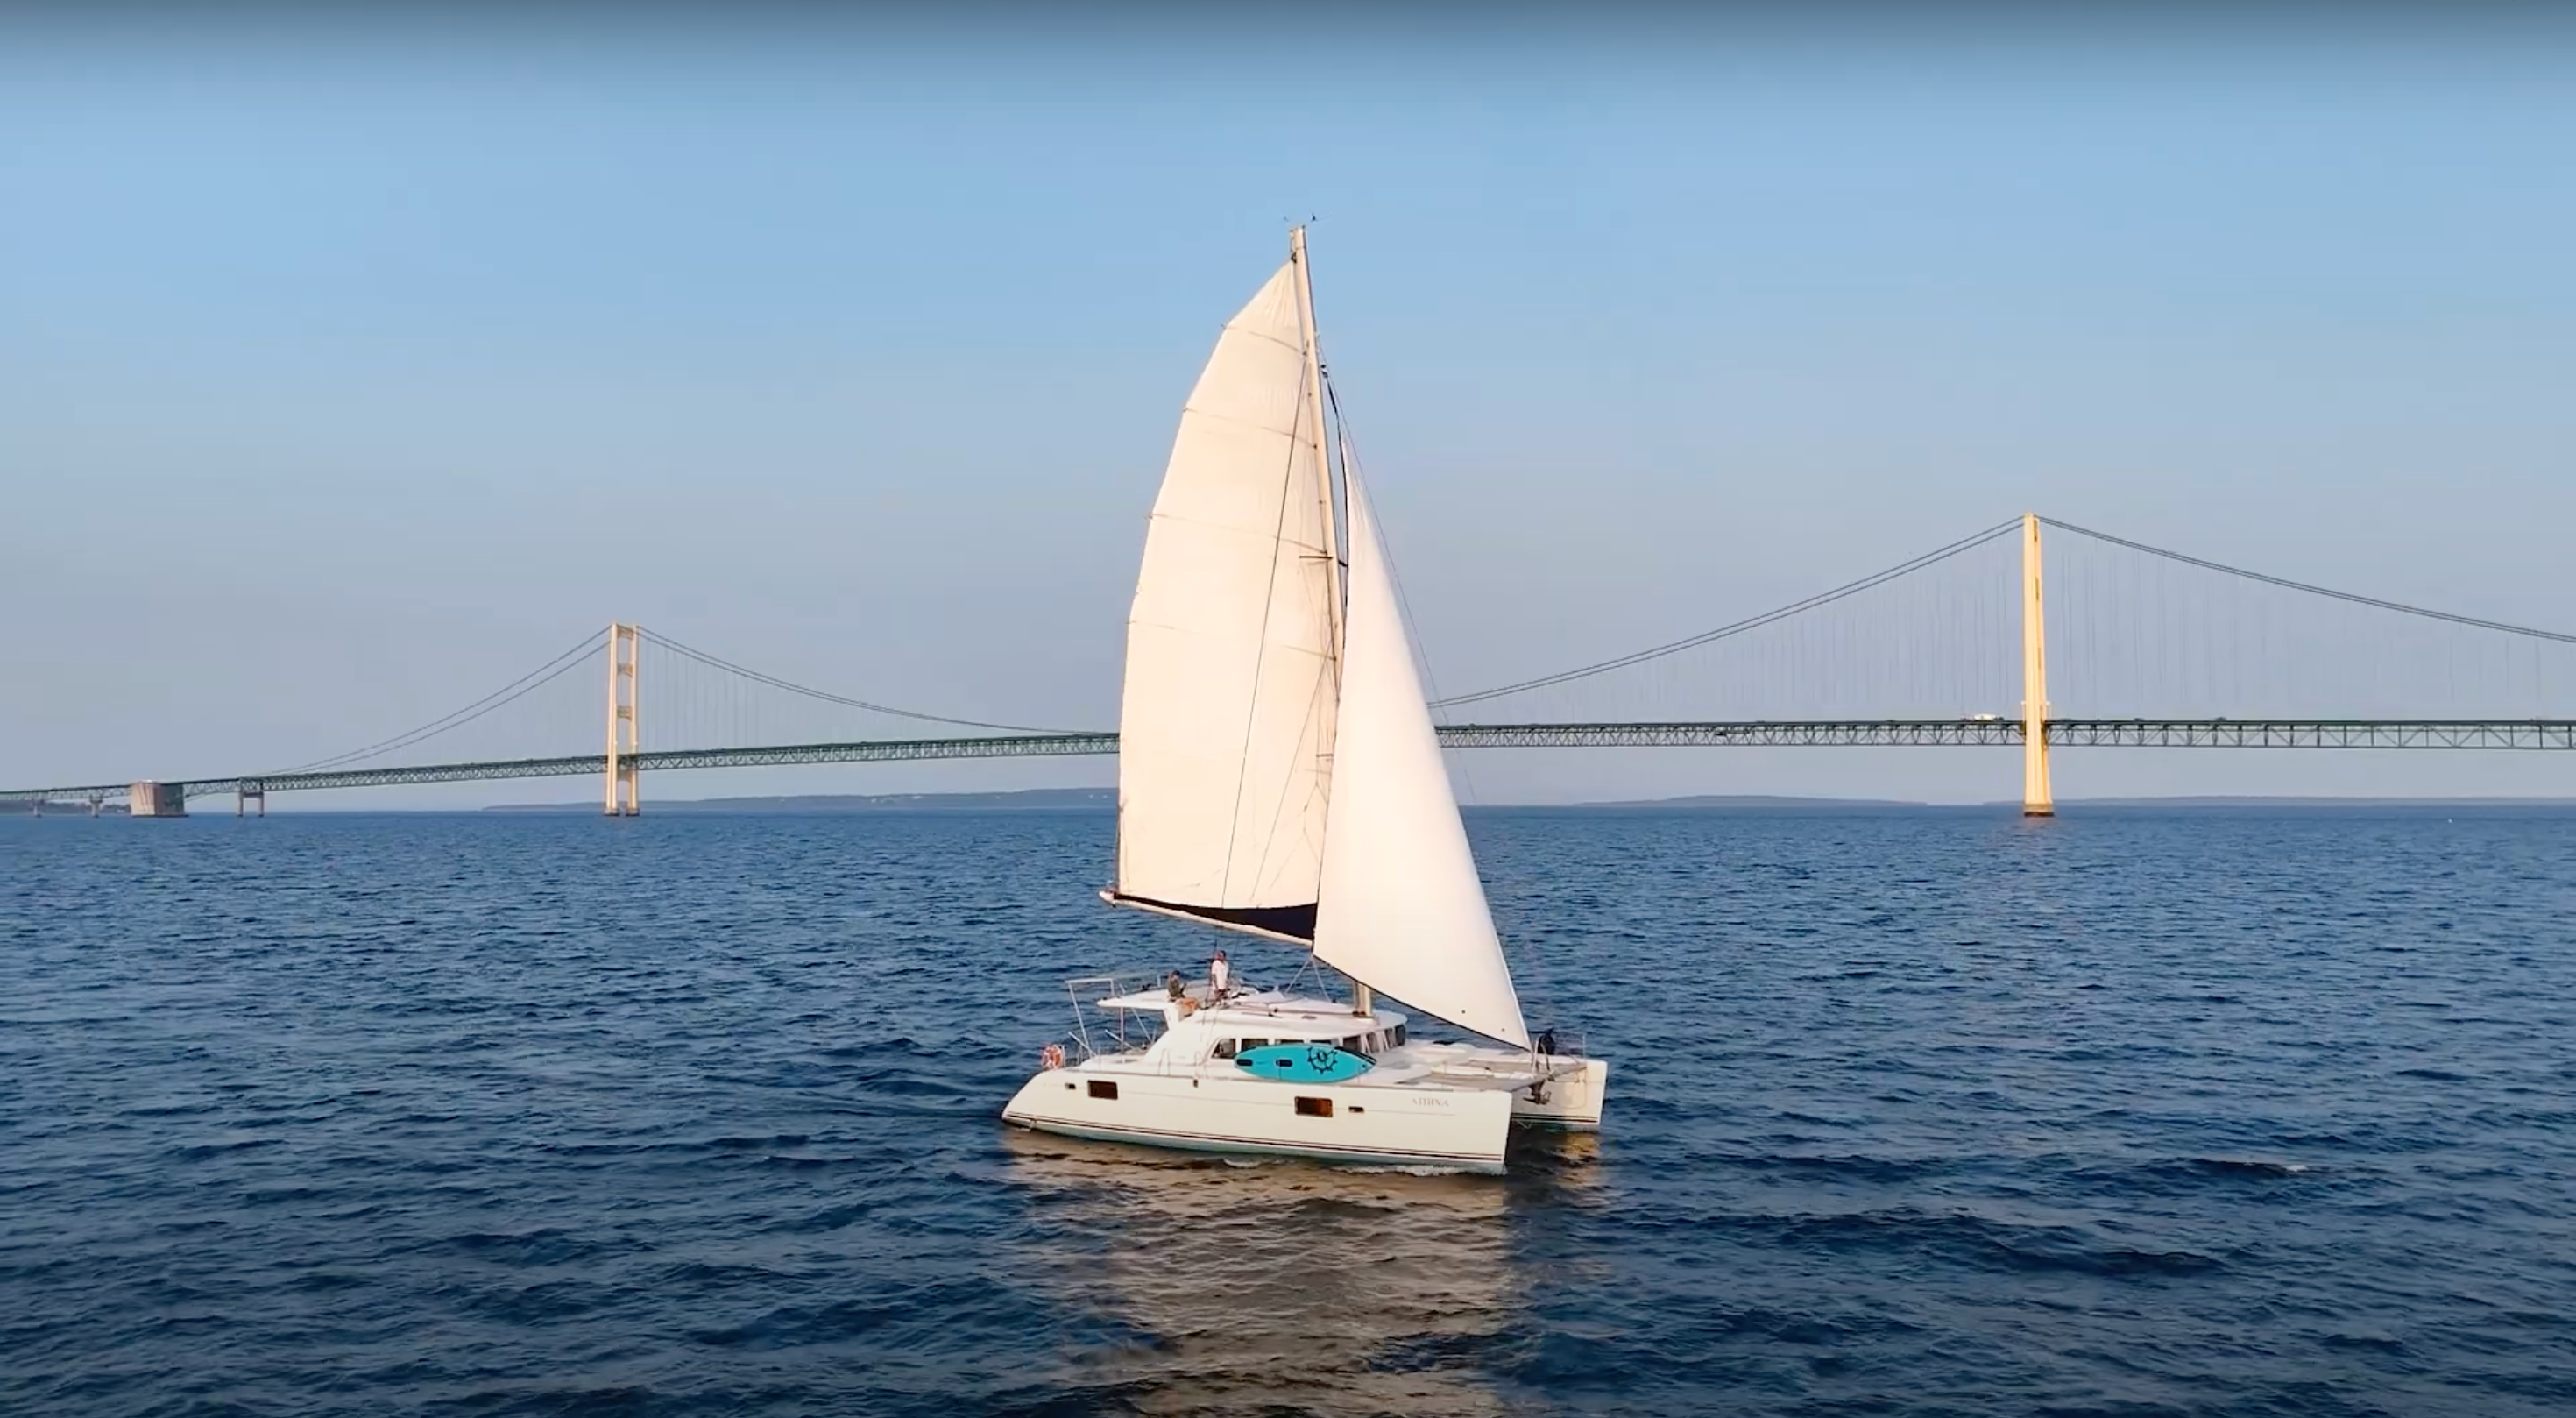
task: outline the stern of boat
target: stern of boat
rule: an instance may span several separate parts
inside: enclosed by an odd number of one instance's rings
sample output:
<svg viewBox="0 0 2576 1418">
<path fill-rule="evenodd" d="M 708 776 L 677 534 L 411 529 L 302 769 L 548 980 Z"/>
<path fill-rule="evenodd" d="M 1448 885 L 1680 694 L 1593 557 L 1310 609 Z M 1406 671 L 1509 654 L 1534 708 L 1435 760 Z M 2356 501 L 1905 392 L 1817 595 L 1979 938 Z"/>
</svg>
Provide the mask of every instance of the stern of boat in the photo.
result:
<svg viewBox="0 0 2576 1418">
<path fill-rule="evenodd" d="M 1572 1066 L 1552 1077 L 1513 1092 L 1510 1120 L 1517 1125 L 1548 1129 L 1588 1131 L 1598 1129 L 1605 1099 L 1608 1064 L 1604 1059 L 1549 1058 L 1550 1066 Z"/>
</svg>

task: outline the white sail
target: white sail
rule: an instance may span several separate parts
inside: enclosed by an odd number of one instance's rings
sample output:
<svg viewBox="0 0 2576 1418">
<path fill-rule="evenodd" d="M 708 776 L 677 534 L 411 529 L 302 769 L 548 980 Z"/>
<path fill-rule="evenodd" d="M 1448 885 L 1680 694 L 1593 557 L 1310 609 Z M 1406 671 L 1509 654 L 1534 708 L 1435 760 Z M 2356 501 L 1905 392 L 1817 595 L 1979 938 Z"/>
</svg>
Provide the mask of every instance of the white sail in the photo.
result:
<svg viewBox="0 0 2576 1418">
<path fill-rule="evenodd" d="M 1306 341 L 1293 262 L 1279 271 L 1228 323 L 1186 406 L 1151 520 L 1129 624 L 1121 723 L 1119 856 L 1114 900 L 1302 940 L 1312 936 L 1335 725 L 1331 591 L 1316 431 L 1308 426 Z"/>
<path fill-rule="evenodd" d="M 1526 1049 L 1530 1041 L 1436 739 L 1378 533 L 1356 476 L 1347 483 L 1348 587 L 1336 760 L 1314 941 L 1314 955 L 1350 977 L 1452 1023 Z"/>
</svg>

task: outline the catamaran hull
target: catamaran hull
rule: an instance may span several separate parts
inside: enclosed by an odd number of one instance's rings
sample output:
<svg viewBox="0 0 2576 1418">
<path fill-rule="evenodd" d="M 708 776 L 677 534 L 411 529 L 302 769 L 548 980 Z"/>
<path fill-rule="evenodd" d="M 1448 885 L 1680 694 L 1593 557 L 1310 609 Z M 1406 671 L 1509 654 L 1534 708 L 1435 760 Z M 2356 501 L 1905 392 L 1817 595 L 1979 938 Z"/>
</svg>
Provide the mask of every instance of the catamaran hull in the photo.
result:
<svg viewBox="0 0 2576 1418">
<path fill-rule="evenodd" d="M 1553 1130 L 1591 1131 L 1599 1128 L 1606 1091 L 1608 1062 L 1601 1059 L 1584 1059 L 1579 1070 L 1549 1079 L 1535 1089 L 1523 1089 L 1512 1094 L 1512 1122 L 1523 1126 Z"/>
<path fill-rule="evenodd" d="M 1513 1095 L 1502 1091 L 1383 1088 L 1110 1072 L 1077 1067 L 1041 1072 L 1024 1086 L 1002 1113 L 1007 1122 L 1063 1135 L 1203 1152 L 1296 1157 L 1344 1165 L 1426 1167 L 1499 1174 L 1514 1110 Z M 1105 1097 L 1094 1085 L 1112 1085 Z"/>
</svg>

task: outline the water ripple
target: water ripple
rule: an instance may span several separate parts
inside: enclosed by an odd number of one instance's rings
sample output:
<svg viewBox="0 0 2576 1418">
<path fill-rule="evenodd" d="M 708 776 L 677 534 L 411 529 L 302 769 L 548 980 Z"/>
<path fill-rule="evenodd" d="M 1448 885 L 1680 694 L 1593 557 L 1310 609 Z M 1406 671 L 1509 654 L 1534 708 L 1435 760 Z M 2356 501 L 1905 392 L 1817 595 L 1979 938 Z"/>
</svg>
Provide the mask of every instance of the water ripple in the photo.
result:
<svg viewBox="0 0 2576 1418">
<path fill-rule="evenodd" d="M 1618 1066 L 1604 1134 L 1529 1141 L 1502 1180 L 1190 1157 L 1014 1133 L 994 1113 L 1064 1022 L 1064 976 L 1193 962 L 1210 943 L 1184 926 L 1096 907 L 1110 821 L 1084 812 L 602 820 L 501 815 L 0 821 L 0 1411 L 55 1414 L 1509 1414 L 1534 1413 L 2567 1414 L 2576 1402 L 2576 823 L 2546 816 L 2091 812 L 2036 826 L 1984 812 L 1803 815 L 1499 811 L 1470 823 L 1534 1021 L 1576 1027 Z M 1295 962 L 1253 944 L 1241 965 L 1275 978 Z"/>
</svg>

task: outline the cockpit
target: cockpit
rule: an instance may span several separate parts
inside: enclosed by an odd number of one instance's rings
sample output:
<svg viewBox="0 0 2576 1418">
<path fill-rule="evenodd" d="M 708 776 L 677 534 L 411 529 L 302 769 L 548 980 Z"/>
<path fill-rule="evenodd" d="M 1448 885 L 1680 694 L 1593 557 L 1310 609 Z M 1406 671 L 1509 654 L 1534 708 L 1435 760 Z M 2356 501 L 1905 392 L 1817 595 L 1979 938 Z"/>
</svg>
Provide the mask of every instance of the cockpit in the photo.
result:
<svg viewBox="0 0 2576 1418">
<path fill-rule="evenodd" d="M 1198 1067 L 1212 1060 L 1233 1061 L 1252 1050 L 1281 1045 L 1329 1045 L 1371 1063 L 1407 1042 L 1405 1015 L 1383 1010 L 1369 1016 L 1353 1016 L 1345 1003 L 1241 986 L 1212 1003 L 1205 1000 L 1205 984 L 1192 982 L 1177 999 L 1165 985 L 1134 988 L 1129 977 L 1095 976 L 1066 981 L 1076 1028 L 1069 1042 L 1079 1060 L 1103 1056 L 1154 1056 L 1175 1067 Z"/>
</svg>

